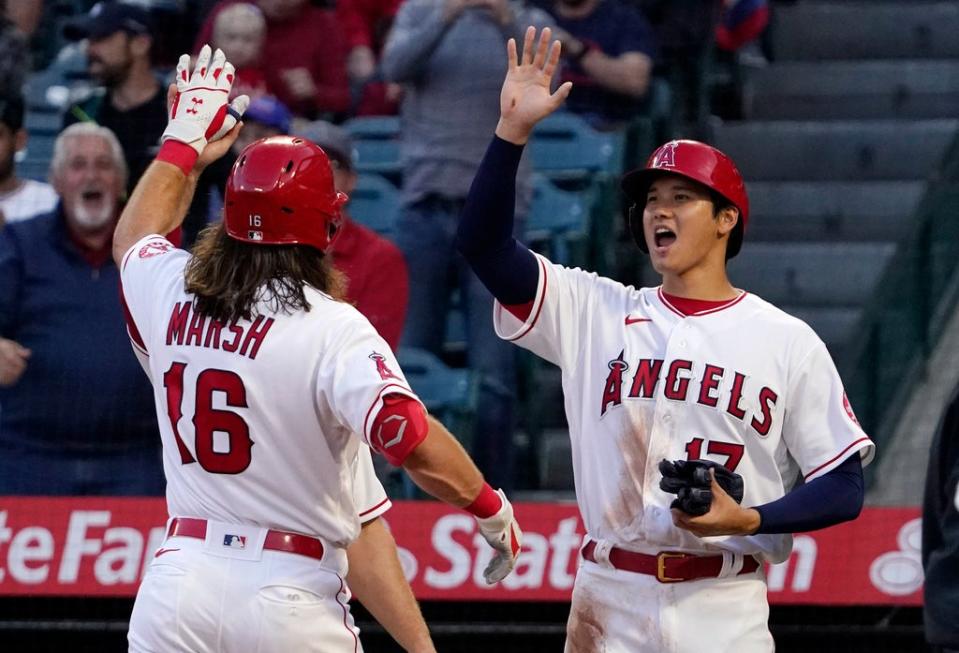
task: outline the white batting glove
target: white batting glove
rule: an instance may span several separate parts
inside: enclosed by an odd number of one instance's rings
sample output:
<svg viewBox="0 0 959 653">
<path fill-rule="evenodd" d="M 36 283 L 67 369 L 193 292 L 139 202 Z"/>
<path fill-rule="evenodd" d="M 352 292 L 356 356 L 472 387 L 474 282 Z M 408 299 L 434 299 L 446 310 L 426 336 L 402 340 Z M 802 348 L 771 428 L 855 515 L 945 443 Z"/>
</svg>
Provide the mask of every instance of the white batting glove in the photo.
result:
<svg viewBox="0 0 959 653">
<path fill-rule="evenodd" d="M 494 584 L 502 580 L 514 569 L 521 547 L 522 533 L 514 517 L 512 506 L 501 489 L 496 491 L 502 501 L 502 506 L 497 513 L 487 518 L 476 518 L 481 532 L 483 536 L 496 553 L 484 571 L 484 578 L 487 584 Z"/>
<path fill-rule="evenodd" d="M 208 142 L 219 139 L 234 127 L 249 104 L 249 99 L 246 95 L 235 98 L 231 105 L 227 102 L 235 75 L 234 66 L 227 61 L 223 52 L 219 48 L 211 55 L 211 48 L 206 44 L 199 53 L 191 76 L 190 58 L 188 54 L 181 55 L 176 70 L 177 94 L 170 111 L 169 122 L 161 138 L 161 142 L 171 139 L 182 142 L 192 147 L 199 156 Z"/>
</svg>

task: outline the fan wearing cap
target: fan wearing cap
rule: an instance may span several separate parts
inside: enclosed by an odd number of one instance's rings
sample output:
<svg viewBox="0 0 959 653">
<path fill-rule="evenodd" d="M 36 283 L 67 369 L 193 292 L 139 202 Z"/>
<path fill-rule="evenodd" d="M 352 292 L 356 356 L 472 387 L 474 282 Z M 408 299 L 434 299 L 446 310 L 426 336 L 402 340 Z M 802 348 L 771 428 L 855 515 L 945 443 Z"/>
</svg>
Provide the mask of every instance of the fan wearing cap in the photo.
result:
<svg viewBox="0 0 959 653">
<path fill-rule="evenodd" d="M 508 70 L 501 90 L 499 123 L 472 185 L 458 228 L 457 246 L 497 300 L 493 321 L 498 335 L 561 367 L 578 503 L 587 533 L 573 590 L 566 651 L 595 651 L 598 640 L 610 651 L 697 653 L 704 651 L 772 652 L 763 564 L 783 562 L 792 550 L 791 533 L 818 529 L 857 517 L 863 501 L 862 465 L 870 461 L 875 447 L 859 426 L 825 346 L 806 324 L 731 283 L 725 263 L 744 246 L 749 216 L 748 195 L 740 172 L 728 156 L 705 143 L 676 139 L 657 148 L 644 167 L 626 175 L 621 184 L 630 204 L 629 229 L 663 281 L 658 287 L 637 288 L 578 269 L 565 268 L 529 251 L 512 238 L 514 180 L 523 149 L 536 123 L 560 107 L 571 88 L 567 82 L 552 92 L 550 81 L 559 61 L 560 46 L 544 28 L 538 42 L 531 26 L 520 54 L 514 41 L 507 44 Z M 663 460 L 706 460 L 743 479 L 743 497 L 739 504 L 710 475 L 706 513 L 695 517 L 678 508 L 658 465 Z"/>
<path fill-rule="evenodd" d="M 154 22 L 149 12 L 141 6 L 108 0 L 94 4 L 89 12 L 67 23 L 64 28 L 64 36 L 71 40 L 86 40 L 87 68 L 92 78 L 101 85 L 92 96 L 70 107 L 64 115 L 63 128 L 80 121 L 91 121 L 109 128 L 119 139 L 130 171 L 127 190 L 131 190 L 157 152 L 159 140 L 167 121 L 166 92 L 152 68 L 153 35 Z"/>
<path fill-rule="evenodd" d="M 252 99 L 243 117 L 245 127 L 240 133 L 231 149 L 232 153 L 237 155 L 251 143 L 266 137 L 290 134 L 293 116 L 285 104 L 272 95 L 265 95 Z"/>
</svg>

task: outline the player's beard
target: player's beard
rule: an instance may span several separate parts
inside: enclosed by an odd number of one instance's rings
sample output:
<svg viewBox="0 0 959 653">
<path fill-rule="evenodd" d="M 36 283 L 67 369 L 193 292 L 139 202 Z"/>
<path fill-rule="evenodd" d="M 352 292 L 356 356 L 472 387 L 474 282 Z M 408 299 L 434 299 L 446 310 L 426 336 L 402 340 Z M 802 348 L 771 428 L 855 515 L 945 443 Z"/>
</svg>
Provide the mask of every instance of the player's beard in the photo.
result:
<svg viewBox="0 0 959 653">
<path fill-rule="evenodd" d="M 74 210 L 74 219 L 79 226 L 86 230 L 95 230 L 104 226 L 114 218 L 114 214 L 116 207 L 116 201 L 112 198 L 105 196 L 98 210 L 91 210 L 81 203 L 76 206 Z"/>
</svg>

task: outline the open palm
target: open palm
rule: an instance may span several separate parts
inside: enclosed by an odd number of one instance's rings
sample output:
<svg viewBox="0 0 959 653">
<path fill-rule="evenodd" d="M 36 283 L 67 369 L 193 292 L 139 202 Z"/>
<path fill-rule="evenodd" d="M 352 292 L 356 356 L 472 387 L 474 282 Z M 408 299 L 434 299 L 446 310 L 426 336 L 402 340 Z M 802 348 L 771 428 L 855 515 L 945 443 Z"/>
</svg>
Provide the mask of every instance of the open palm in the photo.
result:
<svg viewBox="0 0 959 653">
<path fill-rule="evenodd" d="M 526 31 L 521 60 L 518 58 L 515 39 L 510 39 L 507 44 L 508 68 L 501 93 L 501 122 L 510 126 L 514 132 L 529 133 L 537 122 L 557 109 L 567 97 L 572 87 L 572 82 L 567 82 L 560 86 L 555 93 L 551 93 L 550 86 L 560 55 L 560 44 L 558 40 L 550 43 L 551 29 L 543 28 L 537 43 L 535 27 L 530 26 Z"/>
</svg>

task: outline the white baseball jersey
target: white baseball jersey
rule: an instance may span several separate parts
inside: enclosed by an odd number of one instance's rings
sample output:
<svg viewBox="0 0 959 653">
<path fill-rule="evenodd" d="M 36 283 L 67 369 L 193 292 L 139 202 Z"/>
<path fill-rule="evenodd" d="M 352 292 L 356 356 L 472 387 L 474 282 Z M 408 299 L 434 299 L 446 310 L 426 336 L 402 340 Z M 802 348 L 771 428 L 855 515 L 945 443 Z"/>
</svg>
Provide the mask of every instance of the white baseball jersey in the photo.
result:
<svg viewBox="0 0 959 653">
<path fill-rule="evenodd" d="M 561 367 L 578 505 L 590 536 L 624 548 L 646 552 L 669 550 L 703 553 L 720 550 L 759 555 L 775 563 L 786 559 L 793 543 L 789 535 L 727 536 L 700 538 L 673 525 L 669 505 L 676 496 L 660 490 L 658 464 L 662 459 L 711 459 L 744 476 L 744 506 L 757 506 L 780 498 L 803 476 L 808 480 L 824 474 L 858 451 L 867 464 L 875 448 L 858 424 L 846 398 L 839 375 L 824 345 L 808 325 L 747 292 L 718 308 L 684 317 L 657 288 L 635 289 L 581 270 L 564 268 L 538 256 L 540 271 L 537 293 L 529 318 L 523 323 L 497 303 L 494 310 L 497 333 Z"/>
<path fill-rule="evenodd" d="M 344 547 L 358 535 L 360 524 L 388 508 L 385 492 L 373 474 L 367 448 L 372 424 L 388 393 L 415 398 L 388 346 L 356 309 L 314 289 L 305 289 L 312 310 L 278 314 L 263 304 L 254 319 L 224 325 L 192 311 L 193 297 L 185 292 L 184 268 L 191 256 L 157 234 L 140 240 L 126 253 L 120 270 L 124 296 L 132 322 L 131 336 L 153 384 L 162 441 L 170 516 L 194 516 L 225 522 L 249 524 L 314 535 Z"/>
</svg>

